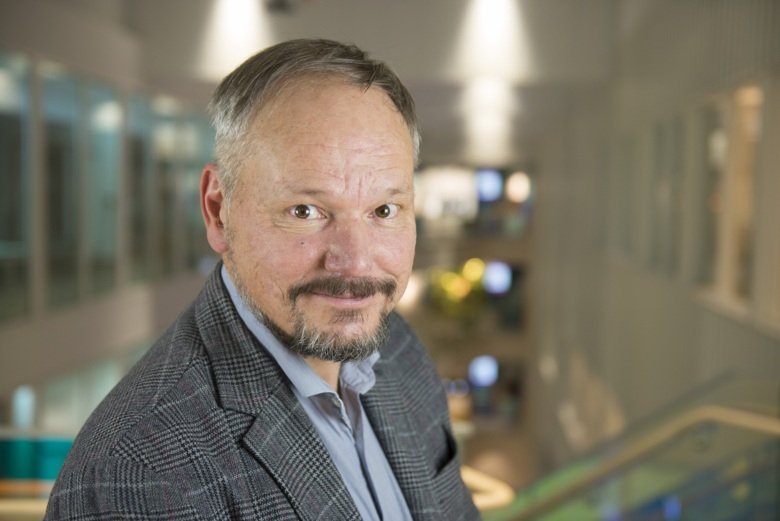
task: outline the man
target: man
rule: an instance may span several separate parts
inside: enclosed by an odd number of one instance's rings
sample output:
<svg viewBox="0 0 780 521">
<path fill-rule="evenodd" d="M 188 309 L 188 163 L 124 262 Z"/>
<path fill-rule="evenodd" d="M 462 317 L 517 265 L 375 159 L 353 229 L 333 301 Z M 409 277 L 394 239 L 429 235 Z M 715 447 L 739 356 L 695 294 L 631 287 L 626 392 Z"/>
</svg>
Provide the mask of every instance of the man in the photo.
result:
<svg viewBox="0 0 780 521">
<path fill-rule="evenodd" d="M 200 194 L 208 241 L 223 260 L 200 295 L 92 415 L 77 438 L 52 492 L 46 519 L 142 519 L 469 520 L 480 518 L 460 477 L 442 386 L 422 346 L 401 318 L 392 312 L 408 281 L 414 254 L 413 172 L 419 140 L 411 96 L 385 65 L 368 59 L 358 48 L 324 40 L 295 40 L 271 47 L 248 60 L 221 82 L 210 105 L 216 130 L 216 163 L 203 169 Z"/>
</svg>

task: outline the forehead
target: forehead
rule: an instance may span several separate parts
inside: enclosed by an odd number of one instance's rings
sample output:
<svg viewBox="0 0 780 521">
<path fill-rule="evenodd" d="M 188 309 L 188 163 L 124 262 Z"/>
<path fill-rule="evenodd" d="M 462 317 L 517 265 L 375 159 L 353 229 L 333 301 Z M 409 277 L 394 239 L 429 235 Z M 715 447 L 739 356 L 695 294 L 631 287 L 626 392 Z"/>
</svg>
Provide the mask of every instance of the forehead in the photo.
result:
<svg viewBox="0 0 780 521">
<path fill-rule="evenodd" d="M 350 83 L 347 78 L 330 74 L 314 74 L 296 77 L 285 84 L 274 89 L 253 117 L 253 128 L 257 130 L 266 127 L 278 131 L 286 128 L 304 125 L 308 127 L 317 122 L 348 117 L 354 117 L 367 110 L 375 113 L 383 118 L 374 123 L 386 123 L 387 118 L 406 129 L 406 122 L 388 95 L 381 88 L 372 86 L 368 88 Z"/>
<path fill-rule="evenodd" d="M 409 174 L 413 171 L 413 144 L 406 122 L 383 90 L 373 87 L 367 89 L 346 83 L 344 79 L 316 77 L 299 80 L 280 91 L 256 114 L 250 133 L 250 146 L 256 161 L 249 161 L 259 168 L 281 171 L 305 171 L 337 174 L 357 169 L 373 169 L 377 172 L 399 170 Z"/>
</svg>

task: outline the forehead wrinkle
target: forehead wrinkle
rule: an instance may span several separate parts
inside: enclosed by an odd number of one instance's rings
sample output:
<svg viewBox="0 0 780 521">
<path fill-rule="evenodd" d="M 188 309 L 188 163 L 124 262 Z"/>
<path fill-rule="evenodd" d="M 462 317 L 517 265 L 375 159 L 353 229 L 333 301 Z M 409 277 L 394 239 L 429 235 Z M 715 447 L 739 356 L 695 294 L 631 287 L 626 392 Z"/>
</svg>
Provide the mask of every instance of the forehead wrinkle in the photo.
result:
<svg viewBox="0 0 780 521">
<path fill-rule="evenodd" d="M 396 157 L 402 154 L 402 150 L 397 146 L 395 141 L 389 140 L 378 141 L 372 140 L 372 142 L 361 144 L 351 142 L 341 143 L 324 143 L 320 141 L 295 141 L 289 144 L 291 151 L 286 157 L 291 162 L 299 161 L 302 155 L 304 160 L 314 152 L 326 156 L 341 166 L 369 164 L 375 163 L 379 160 Z M 378 169 L 387 169 L 382 164 Z"/>
<path fill-rule="evenodd" d="M 399 128 L 393 131 L 402 139 L 407 139 L 413 150 L 412 136 L 403 117 L 387 95 L 376 87 L 372 87 L 366 90 L 359 86 L 344 82 L 344 79 L 337 76 L 332 77 L 318 75 L 308 78 L 304 76 L 283 88 L 262 105 L 254 115 L 251 126 L 256 130 L 264 128 L 269 131 L 271 135 L 278 135 L 286 133 L 297 136 L 309 133 L 316 134 L 311 125 L 316 126 L 316 114 L 311 112 L 307 113 L 301 113 L 293 101 L 302 96 L 306 98 L 313 96 L 318 97 L 321 92 L 334 85 L 343 87 L 343 97 L 356 99 L 358 103 L 370 93 L 379 94 L 379 100 L 385 108 L 392 112 L 398 120 Z M 282 117 L 288 110 L 295 114 L 292 118 Z M 327 129 L 322 129 L 321 134 L 328 136 Z M 342 114 L 335 117 L 350 117 Z"/>
<path fill-rule="evenodd" d="M 385 147 L 377 144 L 363 147 L 353 147 L 354 150 L 375 150 L 375 154 L 351 154 L 343 147 L 318 144 L 299 143 L 287 149 L 288 153 L 276 153 L 272 152 L 279 144 L 266 141 L 261 143 L 259 149 L 262 160 L 277 176 L 278 183 L 271 183 L 288 192 L 306 195 L 321 195 L 327 193 L 349 193 L 351 188 L 357 192 L 362 188 L 364 183 L 379 183 L 378 189 L 382 189 L 382 179 L 400 179 L 398 192 L 412 192 L 413 165 L 411 161 L 396 162 L 392 159 L 404 154 L 402 150 L 389 150 Z M 325 161 L 312 160 L 312 153 L 327 156 Z M 400 171 L 400 176 L 393 175 Z"/>
<path fill-rule="evenodd" d="M 408 196 L 413 193 L 413 184 L 405 182 L 400 184 L 383 185 L 382 180 L 384 176 L 379 172 L 373 172 L 368 176 L 363 175 L 357 176 L 343 175 L 337 174 L 320 176 L 326 179 L 325 183 L 319 186 L 312 186 L 311 180 L 312 176 L 308 176 L 300 178 L 286 178 L 282 184 L 285 190 L 294 195 L 301 195 L 325 200 L 331 197 L 347 197 L 357 203 L 367 197 L 376 196 L 390 198 L 398 196 Z M 371 183 L 378 178 L 379 183 Z M 319 176 L 317 172 L 313 176 Z"/>
<path fill-rule="evenodd" d="M 284 161 L 284 170 L 297 172 L 302 175 L 286 179 L 290 185 L 307 185 L 315 178 L 333 181 L 342 182 L 346 185 L 357 180 L 370 182 L 383 177 L 388 173 L 399 172 L 406 173 L 405 165 L 393 160 L 401 155 L 401 151 L 387 150 L 387 146 L 373 145 L 362 147 L 350 147 L 315 145 L 316 149 L 324 153 L 329 158 L 321 165 L 317 165 L 317 161 L 311 161 L 312 148 L 306 144 L 302 144 L 300 150 L 286 155 Z M 363 150 L 375 152 L 353 154 L 349 152 Z M 410 179 L 413 165 L 409 163 L 408 168 Z"/>
<path fill-rule="evenodd" d="M 277 187 L 289 193 L 312 194 L 318 191 L 333 195 L 348 194 L 354 197 L 362 190 L 367 190 L 361 197 L 386 190 L 391 185 L 412 192 L 412 175 L 414 168 L 411 138 L 400 115 L 397 126 L 380 118 L 380 125 L 376 128 L 371 117 L 366 116 L 364 107 L 353 116 L 346 106 L 343 114 L 326 105 L 322 112 L 309 108 L 304 110 L 292 102 L 300 98 L 308 103 L 319 96 L 320 92 L 312 89 L 317 85 L 298 85 L 291 88 L 262 108 L 255 117 L 252 131 L 262 166 L 257 165 L 274 177 Z M 349 85 L 337 101 L 343 103 L 344 99 L 355 97 L 354 87 Z M 366 92 L 361 92 L 355 107 L 361 107 Z M 328 102 L 334 96 L 332 91 L 321 101 Z M 384 104 L 390 103 L 383 95 L 380 99 Z"/>
</svg>

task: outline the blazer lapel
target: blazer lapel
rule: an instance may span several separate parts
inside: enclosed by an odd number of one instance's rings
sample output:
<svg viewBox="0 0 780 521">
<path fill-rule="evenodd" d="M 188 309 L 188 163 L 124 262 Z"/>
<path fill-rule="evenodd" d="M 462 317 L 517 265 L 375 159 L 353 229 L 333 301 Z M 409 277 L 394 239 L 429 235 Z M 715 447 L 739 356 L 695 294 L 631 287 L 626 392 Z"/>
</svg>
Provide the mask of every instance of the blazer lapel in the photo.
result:
<svg viewBox="0 0 780 521">
<path fill-rule="evenodd" d="M 428 477 L 430 470 L 426 468 L 425 461 L 420 452 L 420 446 L 403 405 L 398 398 L 403 395 L 397 387 L 397 380 L 386 374 L 381 359 L 375 367 L 376 384 L 368 393 L 362 396 L 363 406 L 406 500 L 414 520 L 439 520 L 440 513 L 434 506 L 436 502 L 431 481 Z"/>
<path fill-rule="evenodd" d="M 348 491 L 313 425 L 292 392 L 285 392 L 286 386 L 267 399 L 265 405 L 244 437 L 243 444 L 277 482 L 293 505 L 298 515 L 304 520 L 327 519 L 360 520 L 360 516 Z"/>
<path fill-rule="evenodd" d="M 202 293 L 196 312 L 201 334 L 205 341 L 222 407 L 229 411 L 235 411 L 232 427 L 243 445 L 277 483 L 302 520 L 332 519 L 360 521 L 360 516 L 343 481 L 313 425 L 290 388 L 280 368 L 246 327 L 236 311 L 222 283 L 218 266 Z M 242 434 L 245 418 L 252 422 L 247 431 Z"/>
</svg>

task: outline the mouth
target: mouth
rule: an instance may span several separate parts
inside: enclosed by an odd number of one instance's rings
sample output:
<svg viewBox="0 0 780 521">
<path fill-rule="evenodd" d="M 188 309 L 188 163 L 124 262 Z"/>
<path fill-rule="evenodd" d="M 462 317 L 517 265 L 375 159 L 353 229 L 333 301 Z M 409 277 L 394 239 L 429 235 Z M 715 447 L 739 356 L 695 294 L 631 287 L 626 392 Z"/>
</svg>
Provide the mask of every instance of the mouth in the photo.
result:
<svg viewBox="0 0 780 521">
<path fill-rule="evenodd" d="M 307 295 L 325 302 L 332 306 L 341 307 L 362 307 L 374 300 L 377 296 L 376 293 L 369 295 L 356 295 L 349 293 L 336 294 L 321 292 L 310 292 Z"/>
<path fill-rule="evenodd" d="M 363 299 L 368 298 L 374 295 L 374 293 L 370 294 L 356 294 L 352 292 L 348 291 L 340 293 L 336 293 L 323 291 L 312 291 L 311 294 L 324 297 L 328 297 L 340 299 Z"/>
<path fill-rule="evenodd" d="M 366 278 L 356 279 L 332 278 L 321 278 L 297 285 L 290 289 L 288 297 L 293 304 L 299 296 L 311 296 L 335 303 L 357 305 L 374 299 L 378 296 L 383 295 L 391 299 L 396 289 L 395 281 Z"/>
</svg>

